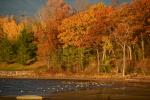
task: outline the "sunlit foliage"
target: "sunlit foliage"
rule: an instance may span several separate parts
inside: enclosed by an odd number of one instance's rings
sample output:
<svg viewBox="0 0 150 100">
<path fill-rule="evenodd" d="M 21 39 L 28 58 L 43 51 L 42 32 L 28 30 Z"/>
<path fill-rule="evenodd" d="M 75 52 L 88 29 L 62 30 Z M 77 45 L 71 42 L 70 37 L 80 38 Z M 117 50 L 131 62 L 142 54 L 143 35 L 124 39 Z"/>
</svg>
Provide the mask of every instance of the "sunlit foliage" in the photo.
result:
<svg viewBox="0 0 150 100">
<path fill-rule="evenodd" d="M 14 18 L 0 18 L 0 58 L 0 62 L 13 62 L 17 61 L 11 58 L 15 57 L 20 63 L 25 64 L 38 58 L 37 61 L 46 61 L 46 65 L 48 70 L 57 72 L 61 71 L 74 72 L 85 72 L 91 69 L 95 69 L 94 71 L 98 73 L 102 72 L 103 73 L 111 72 L 116 74 L 120 73 L 124 76 L 127 74 L 141 72 L 145 74 L 149 68 L 142 64 L 148 62 L 150 58 L 149 47 L 150 49 L 150 0 L 134 0 L 127 4 L 119 4 L 117 0 L 112 0 L 111 5 L 105 5 L 104 3 L 100 2 L 91 6 L 83 0 L 81 1 L 77 0 L 75 5 L 79 6 L 77 11 L 63 0 L 48 0 L 45 6 L 40 9 L 36 20 L 32 21 L 27 21 L 27 23 L 24 21 L 17 22 Z M 77 4 L 84 2 L 85 6 L 81 7 Z M 38 54 L 36 57 L 36 44 L 38 48 L 37 53 Z M 8 57 L 8 61 L 4 59 Z M 91 63 L 95 63 L 93 67 Z M 26 29 L 26 32 L 21 30 Z M 27 28 L 28 25 L 31 28 Z M 29 43 L 28 38 L 30 41 Z"/>
</svg>

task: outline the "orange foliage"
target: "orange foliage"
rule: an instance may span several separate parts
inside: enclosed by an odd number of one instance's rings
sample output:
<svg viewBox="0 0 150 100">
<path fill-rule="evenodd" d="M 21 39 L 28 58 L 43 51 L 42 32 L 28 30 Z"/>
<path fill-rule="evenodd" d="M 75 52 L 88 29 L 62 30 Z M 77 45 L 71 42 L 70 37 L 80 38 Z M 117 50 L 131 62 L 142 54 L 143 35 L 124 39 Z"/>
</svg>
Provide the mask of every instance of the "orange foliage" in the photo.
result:
<svg viewBox="0 0 150 100">
<path fill-rule="evenodd" d="M 127 5 L 121 5 L 121 7 L 117 8 L 113 14 L 112 14 L 111 18 L 112 20 L 113 18 L 112 23 L 115 25 L 113 26 L 116 31 L 114 32 L 116 37 L 118 35 L 119 40 L 123 42 L 121 43 L 124 43 L 128 41 L 131 42 L 130 46 L 132 43 L 136 43 L 133 41 L 137 40 L 137 37 L 141 37 L 141 32 L 144 33 L 145 29 L 144 30 L 144 26 L 148 17 L 149 15 L 150 17 L 150 1 L 148 0 L 135 0 L 137 1 L 133 1 L 131 4 Z"/>
<path fill-rule="evenodd" d="M 97 20 L 96 17 L 96 12 L 103 9 L 105 7 L 104 4 L 100 3 L 97 4 L 91 7 L 88 10 L 84 11 L 83 11 L 72 16 L 63 20 L 62 23 L 62 24 L 59 29 L 60 29 L 60 33 L 61 32 L 58 37 L 59 37 L 60 41 L 63 43 L 64 43 L 65 46 L 72 45 L 80 47 L 85 46 L 89 46 L 89 41 L 92 45 L 92 42 L 93 40 L 94 43 L 95 39 L 96 38 L 91 36 L 95 36 L 91 34 L 90 35 L 90 30 L 92 26 L 96 21 Z M 90 38 L 92 38 L 94 39 L 92 40 L 92 39 Z M 89 39 L 91 40 L 90 42 Z"/>
<path fill-rule="evenodd" d="M 49 57 L 53 52 L 55 52 L 58 47 L 59 43 L 57 38 L 58 32 L 58 26 L 60 25 L 61 21 L 61 20 L 65 18 L 71 14 L 71 7 L 63 0 L 48 0 L 46 6 L 43 7 L 40 11 L 40 21 L 38 23 L 34 24 L 32 28 L 33 28 L 34 31 L 36 36 L 38 39 L 38 54 L 40 57 L 44 57 L 45 60 L 45 57 Z"/>
</svg>

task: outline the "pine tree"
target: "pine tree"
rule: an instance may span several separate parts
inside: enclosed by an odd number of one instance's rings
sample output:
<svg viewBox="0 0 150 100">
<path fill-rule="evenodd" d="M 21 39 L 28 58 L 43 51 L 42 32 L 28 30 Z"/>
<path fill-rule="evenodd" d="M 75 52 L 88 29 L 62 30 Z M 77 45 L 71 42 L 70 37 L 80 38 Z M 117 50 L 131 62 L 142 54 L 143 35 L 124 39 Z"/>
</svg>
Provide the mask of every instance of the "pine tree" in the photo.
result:
<svg viewBox="0 0 150 100">
<path fill-rule="evenodd" d="M 18 63 L 24 64 L 28 64 L 34 61 L 35 61 L 36 57 L 36 52 L 37 48 L 35 43 L 34 42 L 34 36 L 32 32 L 28 32 L 28 31 L 24 29 L 21 33 L 20 36 L 19 35 L 17 42 L 16 40 L 17 55 L 17 59 L 16 59 Z"/>
<path fill-rule="evenodd" d="M 4 35 L 0 36 L 0 62 L 5 62 L 10 63 L 14 62 L 15 55 L 14 52 L 12 44 L 8 39 L 6 34 L 2 34 Z"/>
</svg>

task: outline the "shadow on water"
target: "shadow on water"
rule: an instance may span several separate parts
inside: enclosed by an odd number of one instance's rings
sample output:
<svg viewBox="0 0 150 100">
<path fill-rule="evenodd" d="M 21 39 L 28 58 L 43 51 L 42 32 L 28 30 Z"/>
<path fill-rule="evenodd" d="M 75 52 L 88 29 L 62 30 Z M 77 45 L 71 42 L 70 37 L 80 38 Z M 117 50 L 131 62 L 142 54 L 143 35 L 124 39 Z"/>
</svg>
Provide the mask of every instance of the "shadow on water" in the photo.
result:
<svg viewBox="0 0 150 100">
<path fill-rule="evenodd" d="M 141 83 L 129 82 L 115 82 L 101 81 L 97 82 L 91 81 L 81 81 L 73 80 L 75 81 L 67 80 L 40 80 L 20 79 L 0 79 L 0 100 L 16 100 L 16 96 L 21 95 L 38 95 L 44 97 L 44 99 L 42 100 L 150 100 L 150 85 L 149 83 L 145 83 L 139 82 Z"/>
</svg>

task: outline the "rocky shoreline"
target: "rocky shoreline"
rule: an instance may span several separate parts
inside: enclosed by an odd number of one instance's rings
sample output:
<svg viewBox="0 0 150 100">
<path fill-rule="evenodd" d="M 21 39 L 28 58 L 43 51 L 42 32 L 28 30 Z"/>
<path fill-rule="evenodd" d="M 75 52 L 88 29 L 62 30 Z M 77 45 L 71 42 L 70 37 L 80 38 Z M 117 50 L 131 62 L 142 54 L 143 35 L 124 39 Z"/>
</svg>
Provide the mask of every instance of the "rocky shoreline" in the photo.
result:
<svg viewBox="0 0 150 100">
<path fill-rule="evenodd" d="M 31 76 L 35 73 L 32 71 L 0 71 L 0 78 L 4 77 L 8 78 L 7 77 L 9 78 L 10 77 L 14 78 L 13 77 L 23 76 L 22 77 L 24 76 L 29 77 L 27 76 Z"/>
<path fill-rule="evenodd" d="M 112 81 L 124 81 L 139 82 L 150 82 L 150 76 L 136 76 L 128 75 L 125 77 L 120 76 L 122 75 L 117 75 L 105 74 L 101 75 L 103 74 L 100 75 L 96 74 L 91 75 L 93 74 L 89 75 L 79 73 L 81 74 L 72 74 L 60 73 L 56 73 L 44 72 L 28 71 L 0 71 L 0 78 L 9 78 L 24 79 L 60 79 L 75 80 L 88 80 L 99 81 L 103 80 Z"/>
</svg>

